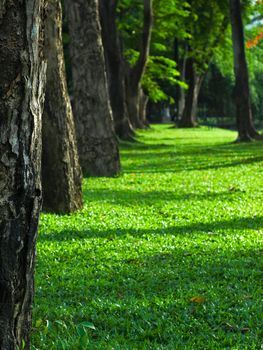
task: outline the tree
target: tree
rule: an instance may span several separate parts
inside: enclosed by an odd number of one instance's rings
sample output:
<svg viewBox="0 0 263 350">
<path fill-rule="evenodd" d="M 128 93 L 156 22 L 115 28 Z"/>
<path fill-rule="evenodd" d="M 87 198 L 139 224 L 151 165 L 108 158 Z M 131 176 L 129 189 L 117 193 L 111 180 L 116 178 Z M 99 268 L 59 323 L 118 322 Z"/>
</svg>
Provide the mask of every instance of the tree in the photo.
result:
<svg viewBox="0 0 263 350">
<path fill-rule="evenodd" d="M 150 49 L 150 45 L 153 22 L 152 0 L 144 0 L 144 8 L 143 12 L 144 16 L 143 21 L 143 26 L 141 42 L 138 59 L 133 66 L 127 67 L 126 84 L 126 92 L 127 106 L 130 120 L 134 128 L 142 128 L 144 127 L 142 115 L 144 115 L 145 103 L 145 97 L 143 91 L 141 87 L 141 81 L 143 77 L 145 71 Z"/>
<path fill-rule="evenodd" d="M 74 111 L 80 160 L 84 174 L 95 176 L 112 176 L 118 174 L 120 170 L 120 164 L 118 146 L 115 134 L 105 69 L 105 65 L 98 11 L 98 0 L 75 0 L 77 1 L 66 0 L 65 3 L 67 12 L 69 29 L 71 41 L 70 45 L 72 68 L 74 95 Z"/>
<path fill-rule="evenodd" d="M 232 32 L 232 38 L 234 58 L 235 86 L 236 117 L 238 133 L 238 141 L 249 141 L 253 139 L 261 139 L 262 137 L 256 130 L 253 124 L 250 100 L 249 82 L 248 75 L 248 71 L 245 52 L 243 23 L 242 20 L 240 0 L 230 0 L 230 13 Z"/>
<path fill-rule="evenodd" d="M 134 132 L 130 123 L 128 113 L 126 102 L 125 79 L 125 70 L 119 34 L 117 27 L 117 15 L 116 11 L 118 3 L 118 0 L 99 0 L 99 9 L 102 32 L 102 36 L 107 73 L 110 97 L 116 134 L 123 140 L 131 140 L 134 135 Z"/>
<path fill-rule="evenodd" d="M 1 64 L 0 77 L 0 191 L 0 322 L 0 349 L 13 350 L 19 348 L 30 349 L 29 335 L 31 326 L 31 309 L 34 289 L 33 280 L 35 261 L 35 246 L 39 215 L 41 207 L 41 185 L 40 178 L 41 156 L 41 119 L 44 96 L 45 78 L 45 64 L 43 60 L 43 54 L 42 11 L 43 1 L 39 0 L 17 1 L 6 0 L 0 2 L 0 60 Z"/>
<path fill-rule="evenodd" d="M 44 206 L 45 210 L 61 213 L 68 213 L 80 209 L 82 205 L 81 170 L 78 157 L 74 121 L 67 89 L 62 41 L 62 14 L 61 5 L 59 0 L 49 0 L 47 5 L 45 27 L 45 55 L 47 59 L 47 85 L 43 121 L 43 142 L 42 165 L 42 178 Z"/>
<path fill-rule="evenodd" d="M 181 100 L 181 102 L 184 106 L 181 118 L 179 122 L 179 127 L 193 127 L 197 125 L 197 112 L 199 92 L 204 78 L 214 54 L 214 50 L 221 45 L 225 38 L 225 33 L 228 23 L 228 16 L 226 16 L 227 9 L 227 5 L 226 1 L 216 2 L 218 1 L 210 1 L 208 4 L 206 1 L 196 0 L 189 1 L 190 7 L 190 16 L 185 23 L 189 36 L 185 40 L 181 42 L 181 47 L 179 47 L 179 59 L 183 60 L 186 59 L 186 62 L 182 66 L 183 70 L 181 71 L 182 79 L 189 85 L 185 95 L 185 102 Z"/>
</svg>

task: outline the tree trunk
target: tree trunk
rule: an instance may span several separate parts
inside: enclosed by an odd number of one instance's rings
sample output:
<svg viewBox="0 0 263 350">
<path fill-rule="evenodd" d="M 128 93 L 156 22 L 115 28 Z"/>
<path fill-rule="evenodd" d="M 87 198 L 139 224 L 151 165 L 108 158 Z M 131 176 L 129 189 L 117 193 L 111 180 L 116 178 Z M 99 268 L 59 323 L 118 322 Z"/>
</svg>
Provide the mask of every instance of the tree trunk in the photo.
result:
<svg viewBox="0 0 263 350">
<path fill-rule="evenodd" d="M 186 99 L 186 95 L 185 88 L 178 86 L 179 92 L 178 96 L 177 115 L 177 119 L 179 120 L 182 118 L 183 112 L 185 108 Z M 185 56 L 181 62 L 182 64 L 180 68 L 180 77 L 181 81 L 185 82 L 185 76 L 186 62 L 187 60 Z"/>
<path fill-rule="evenodd" d="M 177 70 L 179 71 L 180 75 L 179 79 L 183 82 L 186 82 L 186 67 L 187 59 L 188 45 L 182 42 L 180 42 L 176 37 L 174 41 L 175 60 L 177 64 Z M 176 88 L 177 108 L 177 112 L 175 117 L 175 121 L 179 121 L 182 117 L 185 106 L 185 100 L 186 96 L 185 89 L 183 88 L 179 85 L 178 84 Z M 184 47 L 183 55 L 181 55 L 180 50 L 181 45 L 182 46 Z"/>
<path fill-rule="evenodd" d="M 47 8 L 47 18 L 45 24 L 45 55 L 47 59 L 47 87 L 44 110 L 43 123 L 43 141 L 42 168 L 43 204 L 45 210 L 60 213 L 68 213 L 82 208 L 81 170 L 78 157 L 75 131 L 75 127 L 70 102 L 67 89 L 62 41 L 62 12 L 60 0 L 49 0 Z"/>
<path fill-rule="evenodd" d="M 76 121 L 77 136 L 80 159 L 83 171 L 85 175 L 98 176 L 113 176 L 119 173 L 120 169 L 120 164 L 117 140 L 114 132 L 114 128 L 105 69 L 105 63 L 101 35 L 98 10 L 98 0 L 65 0 L 66 5 L 71 43 L 70 42 L 74 96 L 74 113 Z"/>
<path fill-rule="evenodd" d="M 194 65 L 192 60 L 190 61 L 188 70 L 189 69 L 188 73 L 189 75 L 189 79 L 187 82 L 189 86 L 186 96 L 186 100 L 182 116 L 179 122 L 179 127 L 186 128 L 196 127 L 197 125 L 197 115 L 198 99 L 201 86 L 203 79 L 203 77 L 199 75 L 195 72 Z"/>
<path fill-rule="evenodd" d="M 140 103 L 139 108 L 140 119 L 145 126 L 148 127 L 149 127 L 149 123 L 147 119 L 147 107 L 149 99 L 149 98 L 144 92 L 142 88 L 140 91 Z"/>
<path fill-rule="evenodd" d="M 262 137 L 256 130 L 253 124 L 250 100 L 249 82 L 248 75 L 248 71 L 245 53 L 244 42 L 244 36 L 243 25 L 242 21 L 240 0 L 230 0 L 230 12 L 232 31 L 232 38 L 234 58 L 235 86 L 236 119 L 237 121 L 238 137 L 238 141 L 249 141 L 252 139 L 261 139 Z"/>
<path fill-rule="evenodd" d="M 134 67 L 128 69 L 128 73 L 126 79 L 126 94 L 128 111 L 130 120 L 134 128 L 145 128 L 144 124 L 140 117 L 140 94 L 141 88 L 140 84 L 144 74 L 146 68 L 147 60 L 149 55 L 151 38 L 153 21 L 152 4 L 152 0 L 144 0 L 144 24 L 142 36 L 141 50 L 140 51 L 139 57 Z"/>
<path fill-rule="evenodd" d="M 116 14 L 117 0 L 100 0 L 99 2 L 100 18 L 102 30 L 102 38 L 107 71 L 111 104 L 113 115 L 116 134 L 123 140 L 131 140 L 134 135 L 134 132 L 130 123 L 126 104 L 125 83 L 125 73 L 121 47 L 120 46 L 120 41 L 116 25 Z"/>
<path fill-rule="evenodd" d="M 136 87 L 128 81 L 126 91 L 126 96 L 127 106 L 129 113 L 129 118 L 134 129 L 145 129 L 146 127 L 141 118 L 140 111 L 140 94 L 141 88 L 140 86 Z"/>
<path fill-rule="evenodd" d="M 0 349 L 7 350 L 14 350 L 24 345 L 23 349 L 30 349 L 29 335 L 31 326 L 31 313 L 34 290 L 33 280 L 35 263 L 35 247 L 39 215 L 41 207 L 41 187 L 40 178 L 41 156 L 41 130 L 42 108 L 44 98 L 45 72 L 46 65 L 43 60 L 42 6 L 43 2 L 39 0 L 16 1 L 7 0 L 0 2 L 0 62 L 1 66 L 0 75 L 0 215 Z"/>
</svg>

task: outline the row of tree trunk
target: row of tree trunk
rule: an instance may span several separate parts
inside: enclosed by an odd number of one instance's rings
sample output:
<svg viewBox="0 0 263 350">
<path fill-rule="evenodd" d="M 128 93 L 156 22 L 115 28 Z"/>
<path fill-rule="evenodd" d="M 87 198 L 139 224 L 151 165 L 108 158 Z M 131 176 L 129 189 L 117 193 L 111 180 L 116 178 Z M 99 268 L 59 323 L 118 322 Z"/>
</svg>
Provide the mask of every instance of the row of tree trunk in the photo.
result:
<svg viewBox="0 0 263 350">
<path fill-rule="evenodd" d="M 0 350 L 30 349 L 30 334 L 34 285 L 35 248 L 39 215 L 42 203 L 41 162 L 44 205 L 46 209 L 69 213 L 82 207 L 81 182 L 81 166 L 85 174 L 104 176 L 116 175 L 120 169 L 118 146 L 113 124 L 118 135 L 124 138 L 132 136 L 132 127 L 141 127 L 145 125 L 143 113 L 147 99 L 142 92 L 141 81 L 144 72 L 149 51 L 152 23 L 152 0 L 144 0 L 144 25 L 141 48 L 137 63 L 132 68 L 125 63 L 116 26 L 116 12 L 117 0 L 100 0 L 100 14 L 105 52 L 102 45 L 98 6 L 97 0 L 65 0 L 70 25 L 72 70 L 74 91 L 74 114 L 76 122 L 76 132 L 66 84 L 61 29 L 61 6 L 59 0 L 49 0 L 46 8 L 44 0 L 0 1 L 0 64 L 5 68 L 0 70 L 0 233 Z M 232 26 L 237 26 L 237 32 L 233 31 L 233 42 L 239 57 L 235 62 L 235 72 L 240 78 L 236 85 L 237 96 L 241 96 L 239 114 L 240 125 L 244 125 L 245 112 L 250 118 L 245 131 L 239 135 L 248 139 L 256 136 L 251 124 L 247 75 L 241 43 L 243 38 L 240 31 L 240 0 L 231 0 Z M 193 97 L 198 96 L 198 89 L 192 88 L 191 93 Z M 43 126 L 43 153 L 42 150 L 42 124 Z M 199 84 L 197 77 L 193 80 Z M 107 66 L 108 78 L 105 73 Z"/>
<path fill-rule="evenodd" d="M 153 21 L 152 6 L 152 0 L 144 0 L 144 19 L 139 56 L 138 60 L 134 66 L 130 66 L 125 60 L 119 34 L 117 27 L 117 10 L 118 0 L 99 0 L 99 6 L 100 18 L 102 29 L 102 38 L 110 91 L 110 97 L 116 133 L 121 139 L 128 140 L 132 139 L 134 133 L 134 129 L 148 127 L 145 116 L 147 101 L 147 97 L 145 96 L 141 86 L 141 81 L 144 74 L 149 54 L 150 45 Z"/>
<path fill-rule="evenodd" d="M 67 89 L 62 41 L 62 19 L 61 4 L 59 0 L 24 0 L 18 1 L 6 0 L 0 2 L 0 61 L 1 65 L 0 76 L 0 224 L 0 350 L 30 349 L 30 334 L 34 285 L 35 248 L 39 215 L 44 198 L 44 209 L 62 213 L 71 212 L 82 208 L 82 194 L 81 187 L 82 173 L 97 176 L 112 176 L 119 173 L 120 167 L 118 144 L 115 134 L 106 76 L 97 0 L 66 2 L 71 34 L 71 54 L 74 91 L 74 119 Z"/>
<path fill-rule="evenodd" d="M 126 139 L 133 135 L 133 128 L 144 125 L 138 114 L 145 109 L 147 99 L 142 92 L 140 82 L 145 69 L 149 48 L 152 23 L 152 0 L 144 0 L 144 29 L 142 37 L 142 48 L 136 66 L 126 68 L 116 26 L 116 1 L 101 1 L 102 30 L 100 22 L 98 0 L 65 0 L 71 41 L 70 45 L 74 94 L 73 111 L 69 98 L 66 81 L 62 39 L 62 12 L 60 0 L 24 0 L 18 1 L 6 0 L 0 2 L 0 64 L 5 68 L 0 70 L 0 224 L 0 350 L 30 349 L 30 334 L 34 288 L 35 248 L 39 215 L 44 198 L 44 209 L 60 213 L 68 213 L 82 208 L 82 194 L 81 187 L 82 173 L 94 176 L 113 176 L 119 173 L 120 167 L 118 144 L 116 136 Z M 103 29 L 104 49 L 101 35 Z"/>
</svg>

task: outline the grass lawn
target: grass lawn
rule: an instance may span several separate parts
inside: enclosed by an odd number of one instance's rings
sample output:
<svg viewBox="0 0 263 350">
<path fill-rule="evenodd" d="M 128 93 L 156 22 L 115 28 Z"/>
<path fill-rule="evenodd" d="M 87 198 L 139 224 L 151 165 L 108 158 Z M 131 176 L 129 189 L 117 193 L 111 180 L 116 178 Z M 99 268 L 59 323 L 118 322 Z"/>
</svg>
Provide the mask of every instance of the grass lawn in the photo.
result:
<svg viewBox="0 0 263 350">
<path fill-rule="evenodd" d="M 89 178 L 84 180 L 85 205 L 83 210 L 71 216 L 42 215 L 38 245 L 32 349 L 47 350 L 71 349 L 128 350 L 181 350 L 218 349 L 245 350 L 262 349 L 263 339 L 262 279 L 263 185 L 263 143 L 233 144 L 236 134 L 230 131 L 202 128 L 191 130 L 172 129 L 167 125 L 161 125 L 140 133 L 136 144 L 121 144 L 123 174 L 116 178 Z"/>
</svg>

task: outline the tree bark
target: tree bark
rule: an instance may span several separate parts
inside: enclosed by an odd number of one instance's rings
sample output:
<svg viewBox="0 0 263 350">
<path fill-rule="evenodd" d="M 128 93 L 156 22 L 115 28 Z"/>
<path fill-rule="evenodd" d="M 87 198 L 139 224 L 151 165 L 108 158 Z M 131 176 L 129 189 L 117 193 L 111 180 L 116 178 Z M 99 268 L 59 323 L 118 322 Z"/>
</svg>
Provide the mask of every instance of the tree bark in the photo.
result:
<svg viewBox="0 0 263 350">
<path fill-rule="evenodd" d="M 145 126 L 141 118 L 140 113 L 140 95 L 141 88 L 140 83 L 145 71 L 147 60 L 149 55 L 151 38 L 153 21 L 152 4 L 152 0 L 144 0 L 144 24 L 142 36 L 141 51 L 140 49 L 139 57 L 134 67 L 128 69 L 128 73 L 126 79 L 126 92 L 127 104 L 129 115 L 130 120 L 134 128 L 144 128 Z"/>
<path fill-rule="evenodd" d="M 187 92 L 185 104 L 181 119 L 179 121 L 179 127 L 186 128 L 196 127 L 197 125 L 197 115 L 198 99 L 201 86 L 203 79 L 203 77 L 197 74 L 194 68 L 194 64 L 192 59 L 188 59 L 189 64 L 188 67 L 189 80 L 187 82 L 189 87 Z"/>
<path fill-rule="evenodd" d="M 174 43 L 175 61 L 177 64 L 177 69 L 180 73 L 180 77 L 179 77 L 182 82 L 186 82 L 186 68 L 187 58 L 188 46 L 187 44 L 182 42 L 177 38 L 175 38 Z M 182 88 L 179 84 L 176 88 L 176 92 L 177 112 L 175 117 L 175 121 L 179 121 L 182 117 L 185 106 L 186 95 L 185 90 L 186 89 Z M 180 51 L 180 49 L 181 45 L 184 49 L 183 52 L 183 56 Z"/>
<path fill-rule="evenodd" d="M 86 175 L 97 176 L 113 176 L 119 173 L 120 169 L 120 164 L 117 140 L 114 131 L 113 119 L 110 102 L 105 67 L 105 63 L 101 35 L 101 29 L 99 21 L 98 6 L 98 0 L 65 0 L 66 5 L 71 43 L 70 42 L 74 96 L 74 113 L 76 121 L 77 136 L 80 159 L 83 171 Z"/>
<path fill-rule="evenodd" d="M 60 213 L 68 213 L 80 209 L 82 205 L 81 170 L 78 157 L 74 121 L 67 89 L 62 41 L 62 12 L 60 0 L 49 0 L 47 8 L 47 18 L 45 22 L 45 55 L 47 59 L 47 88 L 44 108 L 43 125 L 43 143 L 42 166 L 43 205 L 45 210 Z"/>
<path fill-rule="evenodd" d="M 14 350 L 24 345 L 23 349 L 30 349 L 29 335 L 31 326 L 31 313 L 34 285 L 35 247 L 39 215 L 41 207 L 41 185 L 40 178 L 41 156 L 41 130 L 42 108 L 44 98 L 45 72 L 46 66 L 43 59 L 42 6 L 44 1 L 38 0 L 16 1 L 10 0 L 0 1 L 0 63 L 1 67 L 0 74 L 0 205 L 0 349 L 7 350 Z"/>
<path fill-rule="evenodd" d="M 234 58 L 235 86 L 236 119 L 237 121 L 238 137 L 238 141 L 249 141 L 252 139 L 261 139 L 262 137 L 256 130 L 253 124 L 251 107 L 250 100 L 249 82 L 244 43 L 244 33 L 242 20 L 240 0 L 230 0 L 230 13 L 232 32 L 232 38 Z"/>
<path fill-rule="evenodd" d="M 102 32 L 102 37 L 107 73 L 110 97 L 116 134 L 123 140 L 131 140 L 134 135 L 134 132 L 130 123 L 128 113 L 126 102 L 125 81 L 125 73 L 124 64 L 120 42 L 120 40 L 116 25 L 116 9 L 118 0 L 99 0 L 99 9 Z"/>
</svg>

